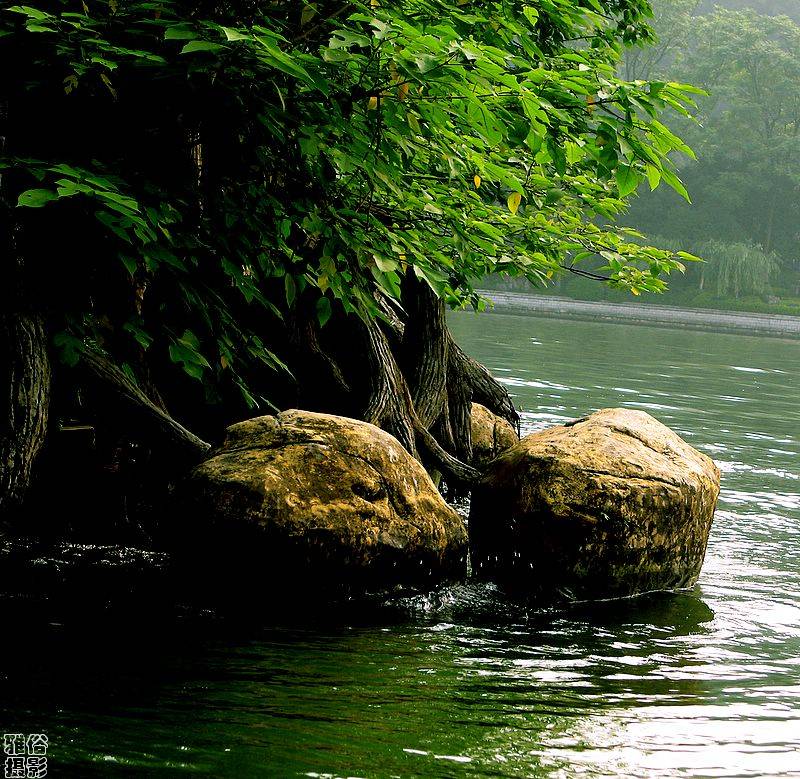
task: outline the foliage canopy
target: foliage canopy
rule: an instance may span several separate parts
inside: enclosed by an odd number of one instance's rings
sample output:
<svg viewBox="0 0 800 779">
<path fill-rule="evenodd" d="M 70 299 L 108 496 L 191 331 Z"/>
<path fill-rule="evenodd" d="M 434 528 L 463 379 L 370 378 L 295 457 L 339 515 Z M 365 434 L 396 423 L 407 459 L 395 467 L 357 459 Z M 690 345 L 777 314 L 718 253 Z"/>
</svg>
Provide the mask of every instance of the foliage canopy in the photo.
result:
<svg viewBox="0 0 800 779">
<path fill-rule="evenodd" d="M 665 183 L 685 195 L 668 154 L 692 151 L 657 118 L 667 108 L 686 116 L 695 89 L 675 82 L 627 82 L 616 75 L 622 47 L 650 41 L 647 0 L 607 0 L 311 2 L 200 3 L 49 0 L 0 12 L 0 68 L 15 76 L 2 86 L 8 125 L 3 184 L 26 264 L 58 328 L 67 359 L 74 359 L 87 339 L 104 346 L 128 337 L 142 349 L 160 349 L 195 378 L 235 382 L 251 405 L 258 401 L 251 379 L 262 363 L 274 368 L 283 364 L 270 333 L 301 296 L 312 296 L 321 325 L 338 309 L 368 317 L 376 314 L 376 291 L 399 299 L 403 274 L 413 273 L 452 305 L 481 305 L 472 283 L 489 272 L 523 275 L 536 283 L 600 254 L 610 283 L 637 292 L 664 289 L 663 275 L 681 267 L 680 256 L 637 243 L 635 234 L 612 223 L 640 182 Z"/>
</svg>

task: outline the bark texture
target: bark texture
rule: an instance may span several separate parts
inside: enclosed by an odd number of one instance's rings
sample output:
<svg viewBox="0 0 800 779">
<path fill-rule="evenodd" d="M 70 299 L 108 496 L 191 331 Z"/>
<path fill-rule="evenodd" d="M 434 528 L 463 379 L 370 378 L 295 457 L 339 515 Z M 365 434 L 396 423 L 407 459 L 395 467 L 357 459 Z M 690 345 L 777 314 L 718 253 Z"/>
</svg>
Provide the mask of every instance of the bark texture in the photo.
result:
<svg viewBox="0 0 800 779">
<path fill-rule="evenodd" d="M 394 435 L 412 455 L 425 461 L 450 479 L 471 483 L 479 477 L 478 471 L 446 450 L 419 417 L 407 382 L 392 352 L 387 338 L 377 321 L 373 320 L 363 324 L 369 377 L 371 385 L 369 401 L 363 416 L 364 420 L 383 428 Z"/>
<path fill-rule="evenodd" d="M 47 432 L 51 385 L 51 371 L 44 318 L 27 300 L 29 288 L 25 264 L 18 248 L 18 225 L 14 215 L 14 207 L 7 191 L 7 177 L 0 169 L 0 257 L 4 258 L 0 281 L 0 518 L 7 518 L 20 507 L 30 483 L 34 463 L 44 443 Z M 0 95 L 0 153 L 7 152 L 9 105 L 5 95 Z"/>
<path fill-rule="evenodd" d="M 447 403 L 447 359 L 449 347 L 444 305 L 428 285 L 409 275 L 404 286 L 403 297 L 407 315 L 407 323 L 404 329 L 402 343 L 402 353 L 404 370 L 417 414 L 422 424 L 428 429 L 440 417 Z"/>
<path fill-rule="evenodd" d="M 518 428 L 519 417 L 507 392 L 485 368 L 464 353 L 454 342 L 447 326 L 444 302 L 426 284 L 411 276 L 404 280 L 401 305 L 384 297 L 379 300 L 380 318 L 358 324 L 365 360 L 351 364 L 346 380 L 352 387 L 367 383 L 366 403 L 360 417 L 389 431 L 416 457 L 422 460 L 431 472 L 442 473 L 451 488 L 456 485 L 469 486 L 477 480 L 480 472 L 474 467 L 471 437 L 472 402 L 478 402 Z"/>
<path fill-rule="evenodd" d="M 13 313 L 0 316 L 0 388 L 2 392 L 2 408 L 0 412 L 0 515 L 4 516 L 19 508 L 30 482 L 33 466 L 47 433 L 50 392 L 51 370 L 44 324 L 41 317 L 33 314 Z"/>
</svg>

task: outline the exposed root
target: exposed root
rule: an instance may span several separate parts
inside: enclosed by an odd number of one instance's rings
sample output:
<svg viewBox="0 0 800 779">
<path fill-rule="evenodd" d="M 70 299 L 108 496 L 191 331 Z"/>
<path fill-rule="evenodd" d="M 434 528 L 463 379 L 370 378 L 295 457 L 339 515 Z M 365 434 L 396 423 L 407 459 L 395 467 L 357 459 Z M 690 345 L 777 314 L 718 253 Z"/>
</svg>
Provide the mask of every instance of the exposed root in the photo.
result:
<svg viewBox="0 0 800 779">
<path fill-rule="evenodd" d="M 94 350 L 87 350 L 82 354 L 81 365 L 104 396 L 128 416 L 128 427 L 147 439 L 157 442 L 162 448 L 173 451 L 180 465 L 192 464 L 204 458 L 211 448 L 210 444 L 193 434 L 156 405 L 123 371 L 104 355 Z"/>
</svg>

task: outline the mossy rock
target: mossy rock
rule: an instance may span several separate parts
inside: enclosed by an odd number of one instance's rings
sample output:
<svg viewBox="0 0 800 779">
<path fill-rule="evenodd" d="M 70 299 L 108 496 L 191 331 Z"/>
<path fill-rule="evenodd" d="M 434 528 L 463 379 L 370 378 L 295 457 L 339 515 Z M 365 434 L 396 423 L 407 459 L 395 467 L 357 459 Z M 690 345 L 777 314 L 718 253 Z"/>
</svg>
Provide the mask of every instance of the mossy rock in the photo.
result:
<svg viewBox="0 0 800 779">
<path fill-rule="evenodd" d="M 176 495 L 183 516 L 187 542 L 216 568 L 238 579 L 244 574 L 257 582 L 282 585 L 284 596 L 308 589 L 326 595 L 345 590 L 379 589 L 401 585 L 420 587 L 464 577 L 466 569 L 467 534 L 462 519 L 443 500 L 423 467 L 388 433 L 372 425 L 344 417 L 293 410 L 240 422 L 228 428 L 224 443 L 181 484 Z"/>
<path fill-rule="evenodd" d="M 480 485 L 474 490 L 470 518 L 470 537 L 473 566 L 479 577 L 496 580 L 535 594 L 563 593 L 578 599 L 623 596 L 652 590 L 682 588 L 695 584 L 702 566 L 720 486 L 720 472 L 711 459 L 693 448 L 668 428 L 643 411 L 607 408 L 573 424 L 549 429 L 528 436 L 494 460 Z"/>
</svg>

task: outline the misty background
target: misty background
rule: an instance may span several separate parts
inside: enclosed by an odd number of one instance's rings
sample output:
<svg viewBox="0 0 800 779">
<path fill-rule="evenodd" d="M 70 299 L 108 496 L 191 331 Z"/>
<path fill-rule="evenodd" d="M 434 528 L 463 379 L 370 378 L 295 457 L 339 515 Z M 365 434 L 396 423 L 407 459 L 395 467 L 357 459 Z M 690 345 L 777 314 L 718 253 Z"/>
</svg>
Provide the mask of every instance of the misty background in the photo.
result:
<svg viewBox="0 0 800 779">
<path fill-rule="evenodd" d="M 649 243 L 702 256 L 705 262 L 688 264 L 686 275 L 672 276 L 667 294 L 647 297 L 644 302 L 800 315 L 800 96 L 800 0 L 653 0 L 653 25 L 659 39 L 653 47 L 628 50 L 621 74 L 630 79 L 689 82 L 710 92 L 699 98 L 694 122 L 668 115 L 667 122 L 696 152 L 696 161 L 684 155 L 674 160 L 691 196 L 691 205 L 665 186 L 651 193 L 645 181 L 622 222 L 645 233 Z M 587 279 L 568 275 L 555 281 L 549 292 L 581 299 L 630 301 L 630 296 Z M 523 279 L 489 279 L 488 286 L 531 292 L 531 285 Z"/>
</svg>

